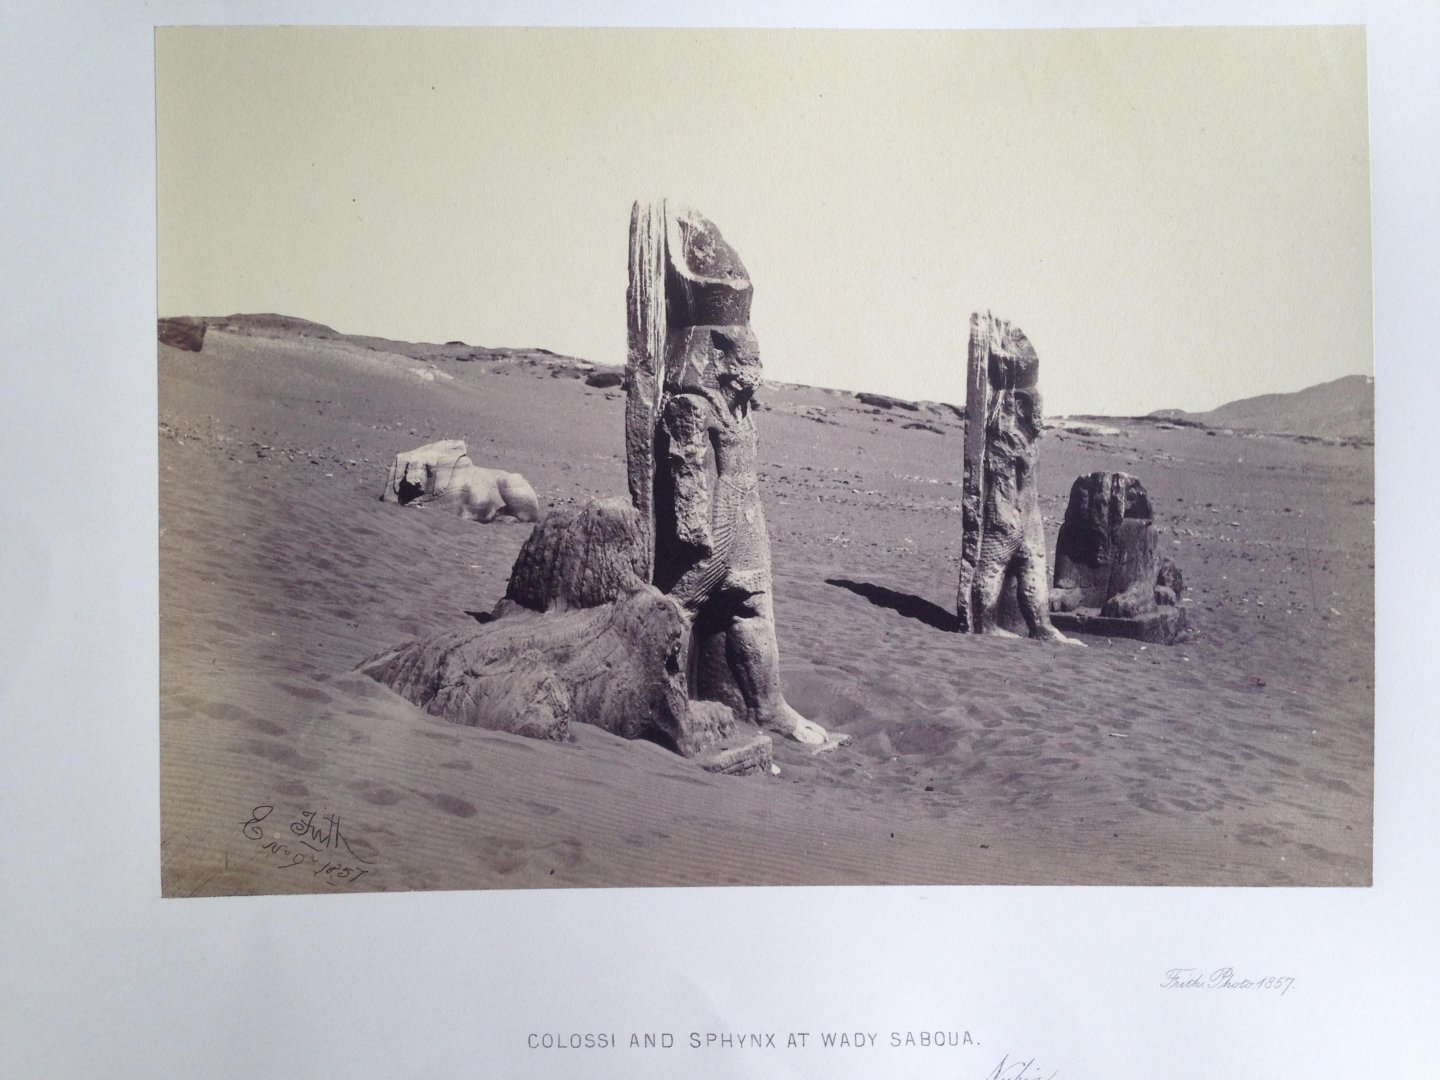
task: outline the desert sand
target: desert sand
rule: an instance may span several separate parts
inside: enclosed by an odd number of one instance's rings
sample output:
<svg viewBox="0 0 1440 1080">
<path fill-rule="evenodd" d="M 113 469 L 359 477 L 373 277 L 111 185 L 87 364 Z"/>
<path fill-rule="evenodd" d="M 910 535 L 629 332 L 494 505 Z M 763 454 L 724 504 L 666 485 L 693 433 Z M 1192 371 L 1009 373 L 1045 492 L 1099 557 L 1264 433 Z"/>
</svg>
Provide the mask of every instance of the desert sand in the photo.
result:
<svg viewBox="0 0 1440 1080">
<path fill-rule="evenodd" d="M 540 351 L 404 345 L 334 335 L 291 319 L 213 319 L 200 353 L 159 346 L 162 891 L 169 896 L 380 890 L 746 884 L 1366 885 L 1371 874 L 1374 683 L 1374 449 L 1362 440 L 1304 440 L 1110 418 L 1119 436 L 1050 429 L 1041 442 L 1040 483 L 1050 554 L 1074 477 L 1100 469 L 1135 473 L 1150 492 L 1167 548 L 1185 573 L 1191 635 L 1173 647 L 1091 637 L 1085 649 L 954 633 L 963 424 L 946 405 L 874 406 L 841 391 L 771 384 L 760 392 L 761 488 L 772 541 L 777 622 L 787 698 L 804 714 L 855 741 L 824 756 L 776 740 L 777 776 L 712 776 L 663 748 L 576 725 L 571 742 L 552 743 L 443 723 L 353 670 L 366 657 L 410 638 L 466 625 L 497 602 L 530 524 L 468 522 L 438 508 L 407 509 L 378 501 L 392 455 L 441 438 L 464 438 L 476 464 L 523 473 L 549 509 L 625 492 L 622 390 L 586 386 L 584 363 Z M 956 340 L 955 401 L 963 397 L 964 342 Z M 297 861 L 301 833 L 325 854 Z"/>
</svg>

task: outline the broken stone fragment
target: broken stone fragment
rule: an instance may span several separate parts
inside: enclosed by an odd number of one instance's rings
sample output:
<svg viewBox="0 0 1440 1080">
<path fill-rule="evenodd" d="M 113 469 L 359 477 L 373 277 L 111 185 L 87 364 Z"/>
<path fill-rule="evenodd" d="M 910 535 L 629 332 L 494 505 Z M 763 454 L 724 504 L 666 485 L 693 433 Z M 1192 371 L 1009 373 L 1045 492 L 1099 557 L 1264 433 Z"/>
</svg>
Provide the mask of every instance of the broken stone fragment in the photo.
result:
<svg viewBox="0 0 1440 1080">
<path fill-rule="evenodd" d="M 543 615 L 517 606 L 488 624 L 412 642 L 369 659 L 359 668 L 431 714 L 456 723 L 551 739 L 564 739 L 572 722 L 585 722 L 626 738 L 655 737 L 683 753 L 700 750 L 690 735 L 682 665 L 687 625 L 677 604 L 648 587 L 619 602 Z"/>
<path fill-rule="evenodd" d="M 396 455 L 393 459 L 381 497 L 383 501 L 397 502 L 404 505 L 425 497 L 434 497 L 448 490 L 451 479 L 457 470 L 471 465 L 464 440 L 436 441 Z"/>
<path fill-rule="evenodd" d="M 175 317 L 158 319 L 158 338 L 159 342 L 182 350 L 196 352 L 202 351 L 207 328 L 207 324 L 204 319 L 192 317 Z"/>
<path fill-rule="evenodd" d="M 585 385 L 595 388 L 609 388 L 622 386 L 624 382 L 624 374 L 623 370 L 612 368 L 596 369 L 584 377 Z"/>
<path fill-rule="evenodd" d="M 591 501 L 579 509 L 554 510 L 531 532 L 516 558 L 498 616 L 504 613 L 506 601 L 539 612 L 591 607 L 616 600 L 645 584 L 645 539 L 638 511 L 623 496 Z"/>
<path fill-rule="evenodd" d="M 364 662 L 359 668 L 428 712 L 449 722 L 562 741 L 574 723 L 586 723 L 628 739 L 652 739 L 711 770 L 734 774 L 769 770 L 771 740 L 757 731 L 737 731 L 735 714 L 721 702 L 690 702 L 686 680 L 690 620 L 681 605 L 642 580 L 636 570 L 644 564 L 638 511 L 622 497 L 551 512 L 521 547 L 506 594 L 487 623 L 398 646 Z"/>
<path fill-rule="evenodd" d="M 884 409 L 898 408 L 910 411 L 919 411 L 919 405 L 914 402 L 885 395 L 866 392 L 859 392 L 855 396 L 861 403 Z"/>
<path fill-rule="evenodd" d="M 539 500 L 533 488 L 520 473 L 478 466 L 469 458 L 464 440 L 441 440 L 395 455 L 380 500 L 418 506 L 436 503 L 453 505 L 460 516 L 485 523 L 503 515 L 525 522 L 537 521 L 539 514 Z"/>
</svg>

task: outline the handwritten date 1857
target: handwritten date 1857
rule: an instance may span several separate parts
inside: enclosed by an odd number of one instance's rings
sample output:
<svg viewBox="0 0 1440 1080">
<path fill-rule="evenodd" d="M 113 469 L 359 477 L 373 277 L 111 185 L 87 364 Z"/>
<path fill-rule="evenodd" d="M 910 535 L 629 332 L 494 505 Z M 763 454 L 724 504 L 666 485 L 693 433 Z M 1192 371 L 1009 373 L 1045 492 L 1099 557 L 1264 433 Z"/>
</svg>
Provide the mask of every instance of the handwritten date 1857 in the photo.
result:
<svg viewBox="0 0 1440 1080">
<path fill-rule="evenodd" d="M 248 839 L 257 842 L 262 853 L 277 860 L 278 869 L 307 868 L 317 878 L 332 886 L 352 885 L 371 870 L 356 864 L 373 864 L 373 860 L 366 859 L 357 854 L 342 831 L 340 817 L 333 814 L 317 820 L 318 811 L 303 810 L 289 825 L 287 833 L 271 832 L 268 838 L 264 824 L 272 815 L 275 806 L 264 803 L 253 808 L 248 819 L 240 823 L 242 834 Z"/>
</svg>

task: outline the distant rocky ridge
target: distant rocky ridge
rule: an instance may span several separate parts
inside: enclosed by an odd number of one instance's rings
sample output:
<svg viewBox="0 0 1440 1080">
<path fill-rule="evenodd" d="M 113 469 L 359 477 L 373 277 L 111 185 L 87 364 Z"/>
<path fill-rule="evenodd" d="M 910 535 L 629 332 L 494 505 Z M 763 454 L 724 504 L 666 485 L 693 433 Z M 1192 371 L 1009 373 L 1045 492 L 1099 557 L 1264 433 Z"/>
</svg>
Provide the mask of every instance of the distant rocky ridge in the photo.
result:
<svg viewBox="0 0 1440 1080">
<path fill-rule="evenodd" d="M 1267 394 L 1228 403 L 1207 412 L 1190 412 L 1174 409 L 1160 410 L 1149 414 L 1148 419 L 1188 426 L 1198 426 L 1248 432 L 1316 437 L 1325 439 L 1374 441 L 1374 380 L 1372 376 L 1352 375 L 1291 393 Z"/>
<path fill-rule="evenodd" d="M 1374 443 L 1374 393 L 1372 376 L 1353 375 L 1292 393 L 1263 395 L 1228 403 L 1206 413 L 1164 408 L 1138 418 L 1091 415 L 1046 419 L 1046 428 L 1078 435 L 1124 434 L 1102 424 L 1123 420 L 1242 433 L 1282 435 L 1303 440 L 1356 443 Z M 294 316 L 266 313 L 219 316 L 163 318 L 158 321 L 161 342 L 198 352 L 207 329 L 264 338 L 306 338 L 337 341 L 422 362 L 507 362 L 548 369 L 552 376 L 581 379 L 597 389 L 615 389 L 623 383 L 623 369 L 535 347 L 512 348 L 480 346 L 454 340 L 441 344 L 401 341 L 372 336 L 344 334 L 328 326 Z M 947 428 L 963 431 L 965 410 L 947 402 L 914 401 L 877 393 L 815 388 L 838 399 L 848 399 L 875 413 L 926 413 L 931 419 L 902 425 L 945 435 Z M 818 422 L 832 422 L 824 409 L 813 406 L 801 415 Z M 767 386 L 807 390 L 802 385 L 766 379 Z M 761 409 L 767 407 L 762 395 L 756 402 Z"/>
<path fill-rule="evenodd" d="M 440 344 L 401 341 L 372 336 L 345 334 L 325 325 L 297 317 L 271 313 L 160 319 L 162 333 L 176 323 L 197 324 L 212 330 L 262 338 L 305 338 L 339 341 L 380 352 L 404 356 L 419 361 L 484 362 L 505 361 L 548 366 L 553 374 L 582 378 L 601 367 L 588 361 L 535 347 L 511 348 L 476 346 L 458 340 Z"/>
</svg>

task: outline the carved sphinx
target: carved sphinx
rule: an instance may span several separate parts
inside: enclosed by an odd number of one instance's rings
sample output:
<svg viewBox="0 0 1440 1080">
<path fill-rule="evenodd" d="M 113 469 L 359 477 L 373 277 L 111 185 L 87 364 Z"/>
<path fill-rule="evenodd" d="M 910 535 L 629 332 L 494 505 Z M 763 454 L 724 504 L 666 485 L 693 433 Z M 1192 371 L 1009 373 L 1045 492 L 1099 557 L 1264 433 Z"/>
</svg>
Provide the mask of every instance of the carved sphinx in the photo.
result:
<svg viewBox="0 0 1440 1080">
<path fill-rule="evenodd" d="M 1080 644 L 1051 625 L 1043 523 L 1039 510 L 1036 471 L 1042 419 L 1038 379 L 1039 358 L 1022 330 L 987 313 L 972 315 L 968 362 L 966 426 L 962 512 L 963 536 L 957 606 L 958 624 L 965 632 L 1013 636 L 1022 625 L 1032 638 Z M 1012 592 L 1018 615 L 1008 612 L 1007 594 Z"/>
<path fill-rule="evenodd" d="M 1057 538 L 1054 583 L 1050 596 L 1052 621 L 1063 628 L 1172 644 L 1187 626 L 1185 610 L 1177 605 L 1184 588 L 1181 573 L 1170 558 L 1161 555 L 1150 498 L 1140 480 L 1126 473 L 1096 472 L 1076 478 L 1071 490 L 1065 517 Z"/>
</svg>

